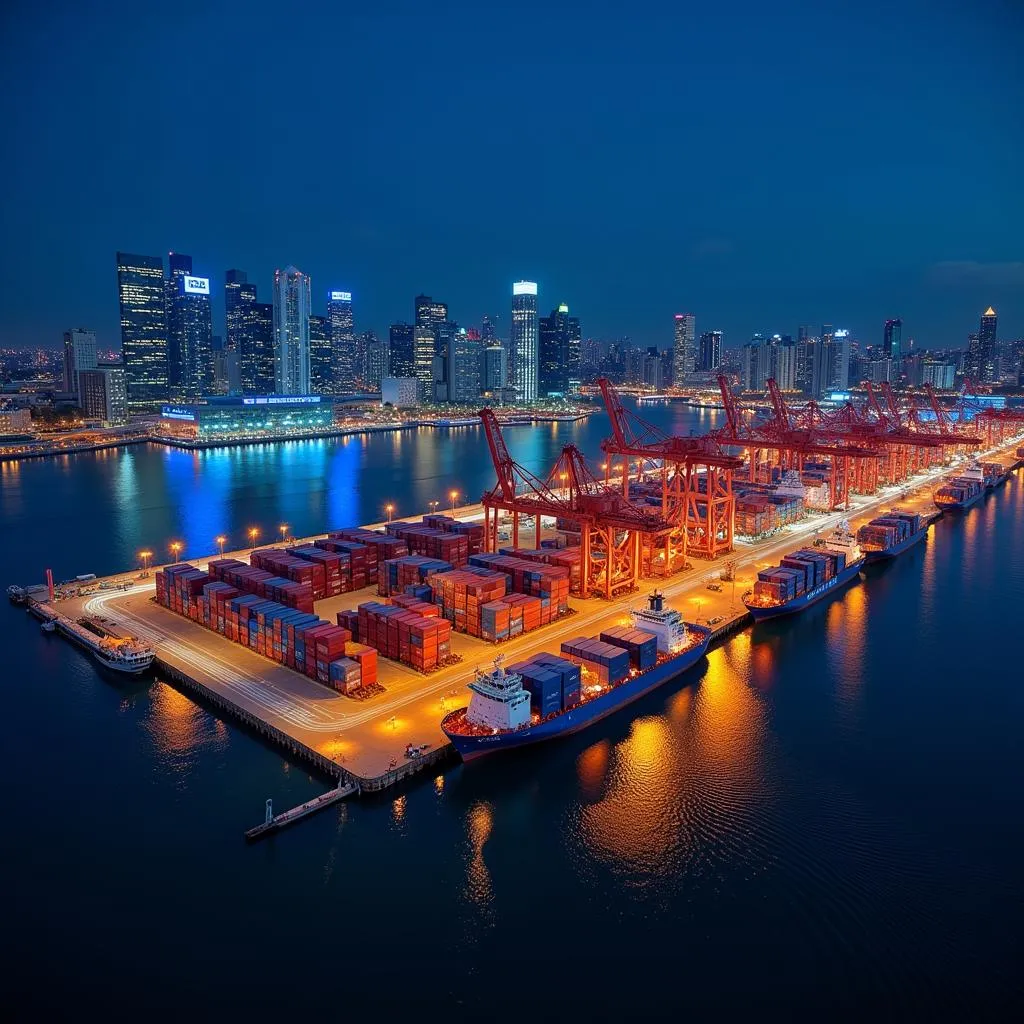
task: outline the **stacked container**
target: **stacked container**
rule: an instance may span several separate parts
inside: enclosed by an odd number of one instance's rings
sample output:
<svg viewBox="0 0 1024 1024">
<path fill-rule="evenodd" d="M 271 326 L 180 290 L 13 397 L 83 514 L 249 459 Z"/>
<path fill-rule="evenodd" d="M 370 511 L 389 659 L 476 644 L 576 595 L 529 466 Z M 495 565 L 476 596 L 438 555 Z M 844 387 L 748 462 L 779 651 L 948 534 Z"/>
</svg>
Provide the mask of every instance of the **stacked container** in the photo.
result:
<svg viewBox="0 0 1024 1024">
<path fill-rule="evenodd" d="M 626 650 L 632 667 L 640 671 L 653 667 L 657 662 L 657 636 L 646 631 L 629 626 L 621 626 L 602 631 L 600 635 L 601 641 Z"/>
<path fill-rule="evenodd" d="M 443 664 L 450 655 L 450 623 L 439 616 L 426 617 L 393 605 L 385 605 L 378 602 L 368 602 L 359 606 L 359 635 L 361 643 L 372 647 L 385 656 L 402 662 L 422 672 L 430 671 Z"/>
<path fill-rule="evenodd" d="M 481 576 L 467 569 L 434 574 L 429 581 L 433 601 L 440 610 L 441 615 L 451 622 L 456 631 L 479 637 L 484 635 L 483 615 L 482 608 L 503 598 L 506 593 L 506 582 L 504 576 Z"/>
<path fill-rule="evenodd" d="M 572 662 L 586 667 L 591 673 L 595 674 L 603 685 L 612 685 L 626 678 L 630 669 L 630 656 L 628 651 L 595 638 L 580 637 L 573 640 L 561 643 L 561 652 L 564 657 Z"/>
<path fill-rule="evenodd" d="M 506 576 L 508 591 L 546 598 L 553 602 L 559 615 L 568 610 L 569 583 L 569 569 L 559 565 L 547 565 L 499 554 L 480 554 L 470 557 L 470 566 L 500 571 Z"/>
<path fill-rule="evenodd" d="M 406 586 L 423 584 L 435 573 L 452 571 L 452 563 L 417 555 L 411 555 L 405 557 L 387 560 L 378 567 L 378 594 L 383 597 L 403 593 Z"/>
</svg>

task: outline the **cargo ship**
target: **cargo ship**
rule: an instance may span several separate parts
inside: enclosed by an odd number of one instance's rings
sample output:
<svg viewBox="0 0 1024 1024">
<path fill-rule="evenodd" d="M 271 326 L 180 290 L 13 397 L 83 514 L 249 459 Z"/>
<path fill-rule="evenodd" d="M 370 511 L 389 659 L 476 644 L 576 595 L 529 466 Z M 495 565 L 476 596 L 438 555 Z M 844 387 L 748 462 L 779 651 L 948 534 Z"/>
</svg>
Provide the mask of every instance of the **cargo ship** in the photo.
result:
<svg viewBox="0 0 1024 1024">
<path fill-rule="evenodd" d="M 986 490 L 992 490 L 1008 481 L 1011 474 L 1009 470 L 1004 467 L 1001 463 L 991 462 L 982 463 L 982 468 L 985 481 L 985 486 Z"/>
<path fill-rule="evenodd" d="M 974 505 L 986 492 L 988 485 L 983 468 L 976 463 L 963 473 L 951 479 L 937 490 L 933 497 L 936 507 L 943 511 L 963 511 Z"/>
<path fill-rule="evenodd" d="M 150 668 L 155 658 L 155 651 L 135 638 L 113 635 L 110 631 L 86 618 L 74 621 L 63 616 L 52 617 L 59 631 L 88 652 L 104 667 L 120 674 L 135 676 L 140 675 Z"/>
<path fill-rule="evenodd" d="M 867 563 L 891 559 L 901 554 L 924 538 L 927 533 L 928 523 L 922 520 L 920 514 L 893 509 L 885 515 L 874 519 L 860 528 L 857 534 L 857 540 Z"/>
<path fill-rule="evenodd" d="M 743 600 L 755 621 L 798 613 L 825 598 L 833 595 L 857 578 L 866 558 L 845 520 L 812 548 L 804 548 L 784 557 L 777 568 L 759 571 L 753 590 L 743 596 Z"/>
<path fill-rule="evenodd" d="M 472 694 L 469 706 L 452 712 L 442 720 L 441 727 L 463 761 L 576 733 L 627 705 L 689 669 L 704 656 L 713 631 L 684 621 L 678 612 L 666 606 L 662 595 L 656 592 L 648 598 L 648 607 L 631 611 L 632 625 L 605 630 L 596 638 L 581 637 L 561 644 L 561 657 L 544 653 L 504 668 L 502 655 L 496 658 L 491 672 L 478 672 L 469 687 Z"/>
</svg>

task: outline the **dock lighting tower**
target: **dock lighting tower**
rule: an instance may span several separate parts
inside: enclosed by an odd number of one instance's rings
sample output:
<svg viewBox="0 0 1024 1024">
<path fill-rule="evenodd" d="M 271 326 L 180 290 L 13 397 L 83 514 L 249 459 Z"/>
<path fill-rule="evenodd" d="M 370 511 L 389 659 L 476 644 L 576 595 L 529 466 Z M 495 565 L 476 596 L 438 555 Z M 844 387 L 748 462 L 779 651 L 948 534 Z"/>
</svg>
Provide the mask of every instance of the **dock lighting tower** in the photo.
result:
<svg viewBox="0 0 1024 1024">
<path fill-rule="evenodd" d="M 455 506 L 456 500 L 459 496 L 459 492 L 456 490 L 452 490 L 449 495 L 451 503 L 451 510 L 453 515 L 455 511 Z"/>
<path fill-rule="evenodd" d="M 151 559 L 153 552 L 147 549 L 139 551 L 139 557 L 143 563 L 143 571 L 148 573 L 149 560 Z"/>
<path fill-rule="evenodd" d="M 218 544 L 219 550 L 220 555 L 223 556 L 226 539 L 225 535 L 220 535 L 215 538 L 216 543 Z"/>
<path fill-rule="evenodd" d="M 259 531 L 257 527 L 252 527 L 248 530 L 248 534 L 250 542 L 251 547 L 255 548 L 257 538 L 259 534 Z"/>
<path fill-rule="evenodd" d="M 183 546 L 181 542 L 174 541 L 169 546 L 171 551 L 174 556 L 174 561 L 176 564 L 179 560 L 179 556 Z"/>
<path fill-rule="evenodd" d="M 436 513 L 437 509 L 439 505 L 439 501 L 434 500 L 428 503 L 431 513 Z"/>
<path fill-rule="evenodd" d="M 394 505 L 390 503 L 385 505 L 385 510 L 387 517 L 387 521 L 389 524 L 392 520 L 392 516 L 394 509 Z"/>
<path fill-rule="evenodd" d="M 278 527 L 282 537 L 282 541 L 286 541 L 289 527 L 288 524 L 282 524 Z"/>
</svg>

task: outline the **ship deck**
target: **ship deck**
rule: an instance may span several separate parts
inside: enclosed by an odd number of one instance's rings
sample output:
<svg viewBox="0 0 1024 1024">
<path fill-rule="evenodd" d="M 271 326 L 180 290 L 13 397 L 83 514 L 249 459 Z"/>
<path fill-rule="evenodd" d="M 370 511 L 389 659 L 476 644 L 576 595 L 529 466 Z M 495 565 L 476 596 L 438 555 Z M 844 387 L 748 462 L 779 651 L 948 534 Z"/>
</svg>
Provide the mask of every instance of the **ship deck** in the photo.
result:
<svg viewBox="0 0 1024 1024">
<path fill-rule="evenodd" d="M 855 528 L 894 505 L 920 512 L 931 522 L 939 517 L 932 503 L 932 491 L 947 472 L 920 476 L 907 487 L 888 488 L 874 496 L 855 496 L 850 510 L 810 517 L 759 543 L 740 542 L 731 556 L 716 562 L 694 562 L 692 569 L 663 581 L 644 581 L 641 591 L 613 601 L 571 599 L 575 614 L 499 645 L 453 632 L 452 649 L 463 661 L 428 675 L 384 658 L 379 659 L 379 679 L 385 691 L 362 702 L 346 697 L 284 666 L 275 663 L 155 604 L 154 578 L 134 579 L 130 591 L 108 590 L 57 602 L 56 610 L 64 616 L 100 615 L 116 627 L 151 644 L 157 653 L 156 676 L 202 699 L 220 712 L 255 729 L 287 754 L 333 777 L 357 783 L 363 791 L 380 789 L 438 764 L 450 747 L 439 725 L 445 714 L 469 702 L 466 687 L 478 666 L 486 670 L 497 653 L 504 653 L 507 664 L 542 651 L 558 653 L 562 641 L 626 622 L 629 611 L 656 585 L 688 621 L 712 626 L 712 643 L 750 620 L 741 598 L 751 587 L 758 570 L 777 564 L 783 555 L 805 545 L 844 518 Z M 317 602 L 316 612 L 332 622 L 337 612 L 377 598 L 375 587 Z M 719 577 L 726 560 L 736 563 L 737 580 L 722 583 L 720 591 L 707 590 L 707 583 Z M 430 744 L 425 754 L 411 760 L 404 756 L 407 745 Z M 1011 447 L 1002 451 L 1007 463 L 1018 463 Z M 202 569 L 210 556 L 189 560 Z M 248 551 L 224 554 L 246 559 Z M 124 581 L 125 573 L 109 578 Z M 456 513 L 468 519 L 467 509 Z"/>
</svg>

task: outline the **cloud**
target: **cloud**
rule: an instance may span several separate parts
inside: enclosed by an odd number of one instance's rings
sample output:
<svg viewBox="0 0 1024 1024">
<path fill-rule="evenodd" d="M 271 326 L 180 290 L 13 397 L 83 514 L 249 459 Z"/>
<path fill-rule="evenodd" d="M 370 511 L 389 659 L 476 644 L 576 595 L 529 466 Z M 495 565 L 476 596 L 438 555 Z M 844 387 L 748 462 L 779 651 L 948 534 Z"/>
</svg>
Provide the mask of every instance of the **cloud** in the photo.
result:
<svg viewBox="0 0 1024 1024">
<path fill-rule="evenodd" d="M 1024 286 L 1024 262 L 1016 261 L 986 263 L 974 261 L 945 261 L 933 265 L 929 268 L 928 277 L 933 283 L 943 286 L 982 286 L 995 288 Z"/>
<path fill-rule="evenodd" d="M 691 256 L 698 258 L 725 255 L 730 253 L 735 249 L 732 240 L 712 237 L 703 239 L 695 243 L 691 248 Z"/>
</svg>

